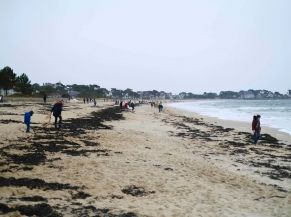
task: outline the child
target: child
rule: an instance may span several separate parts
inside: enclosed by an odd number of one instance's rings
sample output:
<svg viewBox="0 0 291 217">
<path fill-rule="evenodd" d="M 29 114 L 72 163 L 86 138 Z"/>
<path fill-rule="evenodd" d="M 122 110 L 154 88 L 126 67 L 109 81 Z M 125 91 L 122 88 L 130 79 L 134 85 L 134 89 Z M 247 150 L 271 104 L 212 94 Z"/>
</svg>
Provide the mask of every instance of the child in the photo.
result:
<svg viewBox="0 0 291 217">
<path fill-rule="evenodd" d="M 30 130 L 31 116 L 35 113 L 32 111 L 28 112 L 25 112 L 24 117 L 24 123 L 25 123 L 27 127 L 26 131 L 27 133 L 31 131 Z"/>
</svg>

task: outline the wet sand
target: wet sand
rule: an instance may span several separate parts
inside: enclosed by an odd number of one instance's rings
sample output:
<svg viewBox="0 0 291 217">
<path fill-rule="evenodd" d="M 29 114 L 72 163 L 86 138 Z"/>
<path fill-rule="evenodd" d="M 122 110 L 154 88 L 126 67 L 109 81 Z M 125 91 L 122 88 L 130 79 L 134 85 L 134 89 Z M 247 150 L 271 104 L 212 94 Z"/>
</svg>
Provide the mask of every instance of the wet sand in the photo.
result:
<svg viewBox="0 0 291 217">
<path fill-rule="evenodd" d="M 161 113 L 147 105 L 136 107 L 136 112 L 122 112 L 116 107 L 99 102 L 97 108 L 81 103 L 66 103 L 63 129 L 59 131 L 55 130 L 52 124 L 45 125 L 50 105 L 38 104 L 27 102 L 19 104 L 13 103 L 0 105 L 0 156 L 0 213 L 10 216 L 124 216 L 291 216 L 291 144 L 281 141 L 265 133 L 259 144 L 253 145 L 250 141 L 250 133 L 212 123 L 198 116 L 187 115 L 168 109 Z M 36 111 L 32 119 L 34 133 L 26 134 L 22 122 L 23 112 L 32 108 Z"/>
</svg>

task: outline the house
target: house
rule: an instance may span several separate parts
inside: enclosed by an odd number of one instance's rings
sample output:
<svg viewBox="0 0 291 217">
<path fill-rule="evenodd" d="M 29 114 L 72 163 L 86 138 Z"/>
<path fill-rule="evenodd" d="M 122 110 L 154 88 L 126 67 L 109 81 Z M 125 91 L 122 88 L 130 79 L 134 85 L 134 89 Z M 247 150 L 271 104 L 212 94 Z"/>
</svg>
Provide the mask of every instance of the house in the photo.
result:
<svg viewBox="0 0 291 217">
<path fill-rule="evenodd" d="M 180 99 L 184 99 L 187 95 L 187 93 L 186 92 L 182 92 L 178 94 Z"/>
<path fill-rule="evenodd" d="M 68 94 L 72 97 L 76 97 L 79 96 L 80 92 L 79 91 L 75 91 L 71 90 L 67 92 L 69 93 Z"/>
<path fill-rule="evenodd" d="M 7 96 L 12 95 L 18 92 L 14 91 L 16 90 L 10 89 L 8 90 L 7 91 Z M 4 89 L 0 89 L 0 95 L 4 95 L 5 96 L 6 95 L 6 91 Z"/>
<path fill-rule="evenodd" d="M 240 91 L 239 94 L 240 95 L 239 98 L 244 99 L 255 99 L 255 94 L 253 90 L 249 90 L 247 91 Z"/>
</svg>

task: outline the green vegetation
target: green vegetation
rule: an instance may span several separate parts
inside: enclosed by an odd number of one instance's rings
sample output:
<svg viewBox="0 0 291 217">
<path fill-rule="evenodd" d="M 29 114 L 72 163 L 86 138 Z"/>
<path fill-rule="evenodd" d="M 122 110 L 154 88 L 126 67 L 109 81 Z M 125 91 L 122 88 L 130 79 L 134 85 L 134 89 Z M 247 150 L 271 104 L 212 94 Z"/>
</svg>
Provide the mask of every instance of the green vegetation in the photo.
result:
<svg viewBox="0 0 291 217">
<path fill-rule="evenodd" d="M 16 75 L 11 68 L 7 66 L 8 67 L 4 67 L 1 71 L 0 69 L 0 88 L 4 90 L 6 95 L 7 95 L 8 91 L 9 90 L 14 88 L 15 87 L 16 79 Z"/>
<path fill-rule="evenodd" d="M 11 68 L 8 66 L 0 70 L 0 89 L 4 90 L 5 95 L 7 96 L 9 90 L 9 95 L 18 96 L 33 96 L 40 97 L 45 95 L 59 97 L 74 97 L 97 98 L 101 98 L 110 97 L 117 98 L 128 97 L 137 98 L 140 96 L 131 89 L 122 90 L 118 90 L 113 87 L 113 94 L 108 90 L 99 86 L 94 84 L 90 85 L 80 85 L 76 84 L 70 85 L 65 85 L 60 82 L 55 84 L 49 83 L 45 83 L 41 85 L 37 83 L 32 84 L 28 76 L 24 73 L 18 76 L 15 74 Z"/>
<path fill-rule="evenodd" d="M 32 88 L 31 82 L 26 74 L 22 73 L 24 74 L 20 74 L 22 75 L 16 77 L 15 84 L 15 89 L 17 92 L 21 92 L 24 95 L 29 95 L 31 94 L 33 89 Z"/>
</svg>

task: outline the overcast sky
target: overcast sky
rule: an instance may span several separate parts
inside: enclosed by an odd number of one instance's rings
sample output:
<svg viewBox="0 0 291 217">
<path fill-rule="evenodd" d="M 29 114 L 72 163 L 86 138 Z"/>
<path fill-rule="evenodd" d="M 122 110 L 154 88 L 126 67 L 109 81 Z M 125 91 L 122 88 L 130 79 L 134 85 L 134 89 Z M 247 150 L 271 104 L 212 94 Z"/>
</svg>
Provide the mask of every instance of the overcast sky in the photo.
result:
<svg viewBox="0 0 291 217">
<path fill-rule="evenodd" d="M 60 81 L 65 84 L 77 83 L 82 84 L 97 84 L 107 88 L 115 87 L 123 89 L 129 87 L 135 90 L 150 90 L 154 89 L 175 92 L 190 91 L 196 93 L 207 91 L 261 89 L 277 90 L 285 93 L 291 86 L 291 0 L 285 0 L 178 0 L 174 1 L 166 0 L 131 0 L 114 1 L 108 0 L 74 0 L 24 0 L 0 0 L 0 68 L 11 66 L 16 74 L 27 73 L 33 83 L 56 82 Z"/>
</svg>

